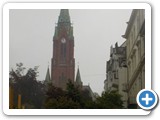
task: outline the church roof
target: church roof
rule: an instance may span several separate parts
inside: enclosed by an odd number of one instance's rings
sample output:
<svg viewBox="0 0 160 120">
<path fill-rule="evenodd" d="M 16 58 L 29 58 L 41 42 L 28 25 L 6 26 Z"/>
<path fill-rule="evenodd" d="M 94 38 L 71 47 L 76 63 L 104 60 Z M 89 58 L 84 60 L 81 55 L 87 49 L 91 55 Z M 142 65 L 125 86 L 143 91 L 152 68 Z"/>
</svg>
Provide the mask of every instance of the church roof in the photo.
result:
<svg viewBox="0 0 160 120">
<path fill-rule="evenodd" d="M 70 23 L 70 21 L 69 10 L 67 9 L 61 9 L 60 14 L 58 21 L 58 23 L 65 22 Z"/>
<path fill-rule="evenodd" d="M 89 85 L 85 85 L 83 86 L 82 87 L 83 92 L 84 91 L 88 91 L 90 96 L 94 102 L 96 100 L 95 96 L 92 90 Z"/>
<path fill-rule="evenodd" d="M 50 83 L 48 82 L 52 82 L 51 81 L 49 70 L 49 67 L 48 67 L 45 79 L 45 82 Z"/>
<path fill-rule="evenodd" d="M 76 84 L 81 85 L 82 85 L 82 83 L 80 73 L 79 69 L 78 67 L 76 78 Z"/>
</svg>

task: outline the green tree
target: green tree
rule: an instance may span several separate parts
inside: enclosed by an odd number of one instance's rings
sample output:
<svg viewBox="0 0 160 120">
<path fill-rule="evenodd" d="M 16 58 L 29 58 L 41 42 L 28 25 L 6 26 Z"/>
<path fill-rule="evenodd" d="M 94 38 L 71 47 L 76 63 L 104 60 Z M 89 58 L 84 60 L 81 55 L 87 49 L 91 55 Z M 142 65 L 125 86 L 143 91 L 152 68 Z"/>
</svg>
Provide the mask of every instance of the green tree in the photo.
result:
<svg viewBox="0 0 160 120">
<path fill-rule="evenodd" d="M 71 109 L 80 108 L 80 104 L 76 101 L 75 101 L 68 95 L 72 95 L 67 93 L 69 92 L 65 91 L 64 92 L 61 88 L 57 88 L 57 87 L 51 85 L 51 83 L 48 87 L 48 89 L 46 93 L 46 98 L 45 102 L 44 107 L 48 109 Z M 72 85 L 71 87 L 73 87 Z"/>
<path fill-rule="evenodd" d="M 64 91 L 60 88 L 56 87 L 51 84 L 49 84 L 46 92 L 46 100 L 52 99 L 53 98 L 57 99 L 61 96 L 66 96 L 66 91 Z"/>
<path fill-rule="evenodd" d="M 61 96 L 59 97 L 57 98 L 59 99 L 52 98 L 48 100 L 45 104 L 45 108 L 50 109 L 73 109 L 80 108 L 80 104 L 77 102 L 72 101 L 74 100 L 67 98 L 69 97 Z"/>
<path fill-rule="evenodd" d="M 81 101 L 81 97 L 80 92 L 78 88 L 79 87 L 77 87 L 69 80 L 68 79 L 67 88 L 67 95 L 69 99 L 70 97 L 73 101 L 78 102 L 80 103 Z"/>
<path fill-rule="evenodd" d="M 17 67 L 14 71 L 13 68 L 10 72 L 10 84 L 12 84 L 14 91 L 14 104 L 17 105 L 17 98 L 18 94 L 21 94 L 22 98 L 22 104 L 24 104 L 26 108 L 30 108 L 30 106 L 32 106 L 31 108 L 41 108 L 42 105 L 44 100 L 44 86 L 40 81 L 39 83 L 36 79 L 38 73 L 37 71 L 38 67 L 37 66 L 33 68 L 29 68 L 25 74 L 26 67 L 25 69 L 25 66 L 24 68 L 22 63 L 18 63 L 20 64 L 16 64 L 16 68 Z"/>
<path fill-rule="evenodd" d="M 90 95 L 89 91 L 87 90 L 82 90 L 81 93 L 82 105 L 81 103 L 82 108 L 87 109 L 92 109 L 96 108 L 96 103 L 93 101 L 91 96 Z"/>
<path fill-rule="evenodd" d="M 122 96 L 121 95 L 116 92 L 118 91 L 111 91 L 110 93 L 108 92 L 103 92 L 101 97 L 98 97 L 96 101 L 97 108 L 102 109 L 122 109 L 123 107 L 123 101 L 121 99 Z"/>
<path fill-rule="evenodd" d="M 95 102 L 92 101 L 92 99 L 89 94 L 89 91 L 83 90 L 75 85 L 69 80 L 68 79 L 67 87 L 65 91 L 60 88 L 55 87 L 51 85 L 49 86 L 47 92 L 46 91 L 46 96 L 45 105 L 44 103 L 45 108 L 50 109 L 59 109 L 57 108 L 62 109 L 83 109 L 87 108 L 88 109 L 92 109 L 96 107 Z"/>
</svg>

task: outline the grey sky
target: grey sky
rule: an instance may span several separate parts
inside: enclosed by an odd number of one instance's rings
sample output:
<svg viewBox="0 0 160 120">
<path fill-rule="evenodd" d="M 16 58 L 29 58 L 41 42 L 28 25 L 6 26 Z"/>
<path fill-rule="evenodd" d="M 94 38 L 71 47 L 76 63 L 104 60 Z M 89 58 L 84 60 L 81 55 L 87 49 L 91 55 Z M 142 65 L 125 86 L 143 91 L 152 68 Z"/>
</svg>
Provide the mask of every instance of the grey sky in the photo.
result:
<svg viewBox="0 0 160 120">
<path fill-rule="evenodd" d="M 120 46 L 125 40 L 120 36 L 124 34 L 127 26 L 126 22 L 128 21 L 132 10 L 126 10 L 128 9 L 120 10 L 74 10 L 69 10 L 71 20 L 73 24 L 74 32 L 75 47 L 74 48 L 75 52 L 74 56 L 75 56 L 76 65 L 75 70 L 75 74 L 77 71 L 77 66 L 79 62 L 80 74 L 84 85 L 90 84 L 90 86 L 94 92 L 98 92 L 100 94 L 103 90 L 104 85 L 104 81 L 106 77 L 106 62 L 109 58 L 110 50 L 110 46 L 115 44 L 117 41 Z M 39 66 L 39 73 L 38 80 L 44 80 L 47 71 L 48 63 L 51 68 L 51 62 L 53 46 L 53 42 L 52 39 L 54 34 L 55 24 L 58 20 L 58 15 L 59 17 L 60 10 L 10 10 L 10 31 L 9 56 L 10 68 L 15 68 L 16 63 L 23 62 L 24 66 L 28 68 L 36 66 Z"/>
</svg>

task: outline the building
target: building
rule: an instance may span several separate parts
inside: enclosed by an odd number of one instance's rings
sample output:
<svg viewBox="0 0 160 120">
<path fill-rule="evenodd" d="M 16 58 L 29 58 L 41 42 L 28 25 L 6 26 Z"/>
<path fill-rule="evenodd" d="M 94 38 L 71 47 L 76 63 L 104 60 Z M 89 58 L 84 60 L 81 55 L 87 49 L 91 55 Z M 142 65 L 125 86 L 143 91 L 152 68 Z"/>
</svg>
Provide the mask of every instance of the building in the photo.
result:
<svg viewBox="0 0 160 120">
<path fill-rule="evenodd" d="M 49 71 L 49 67 L 48 67 L 46 75 L 44 82 L 45 85 L 47 85 L 51 83 L 50 72 Z"/>
<path fill-rule="evenodd" d="M 57 25 L 55 28 L 55 33 L 53 39 L 53 55 L 51 69 L 51 78 L 52 84 L 56 87 L 58 87 L 64 90 L 66 90 L 68 81 L 71 81 L 75 86 L 79 88 L 81 92 L 85 92 L 93 99 L 91 100 L 95 100 L 94 94 L 93 93 L 89 85 L 83 85 L 83 83 L 81 80 L 80 72 L 78 67 L 76 78 L 75 80 L 75 68 L 74 49 L 74 42 L 73 29 L 72 25 L 70 21 L 69 10 L 67 9 L 61 9 L 60 14 Z M 49 81 L 49 69 L 48 69 L 45 82 Z"/>
<path fill-rule="evenodd" d="M 131 14 L 128 24 L 125 34 L 125 35 L 122 36 L 126 39 L 127 53 L 127 80 L 128 86 L 128 108 L 138 108 L 137 101 L 136 103 L 136 98 L 137 94 L 140 90 L 145 88 L 145 10 L 143 9 L 134 9 Z"/>
<path fill-rule="evenodd" d="M 122 98 L 124 108 L 127 108 L 127 97 L 128 99 L 127 94 L 126 88 L 127 82 L 127 75 L 126 58 L 126 42 L 125 42 L 120 46 L 119 47 L 117 43 L 116 42 L 115 47 L 114 49 L 111 45 L 110 54 L 110 60 L 107 61 L 106 72 L 106 80 L 104 82 L 104 87 L 105 91 L 109 92 L 114 91 L 118 91 L 119 94 L 123 96 L 122 97 L 121 100 Z"/>
<path fill-rule="evenodd" d="M 74 56 L 74 42 L 73 29 L 72 25 L 70 21 L 69 10 L 67 9 L 61 9 L 60 14 L 58 20 L 58 22 L 55 28 L 55 31 L 53 39 L 53 57 L 51 61 L 51 76 L 52 84 L 56 87 L 62 88 L 64 91 L 66 88 L 66 84 L 68 81 L 69 80 L 73 82 L 74 82 L 75 61 Z"/>
<path fill-rule="evenodd" d="M 83 81 L 82 83 L 80 72 L 79 68 L 78 66 L 76 77 L 76 79 L 74 83 L 77 88 L 83 93 L 85 94 L 83 94 L 84 96 L 82 97 L 88 97 L 92 99 L 94 102 L 96 99 L 96 97 L 93 92 L 89 85 L 83 85 Z"/>
<path fill-rule="evenodd" d="M 79 70 L 79 66 L 77 72 L 75 83 L 75 84 L 77 87 L 82 88 L 83 84 L 83 82 L 81 80 L 80 71 Z"/>
</svg>

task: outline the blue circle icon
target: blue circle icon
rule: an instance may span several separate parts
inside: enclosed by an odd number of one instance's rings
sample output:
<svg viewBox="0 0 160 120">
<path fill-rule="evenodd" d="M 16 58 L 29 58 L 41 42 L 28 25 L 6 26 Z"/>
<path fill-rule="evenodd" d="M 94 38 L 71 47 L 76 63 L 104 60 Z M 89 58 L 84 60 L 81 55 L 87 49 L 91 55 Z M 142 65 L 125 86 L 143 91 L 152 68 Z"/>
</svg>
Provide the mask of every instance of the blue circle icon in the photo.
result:
<svg viewBox="0 0 160 120">
<path fill-rule="evenodd" d="M 153 109 L 151 108 L 155 107 L 155 105 L 156 105 L 158 100 L 157 99 L 157 94 L 152 90 L 148 90 L 144 89 L 140 91 L 137 95 L 137 102 L 139 106 L 143 109 L 148 110 Z"/>
</svg>

